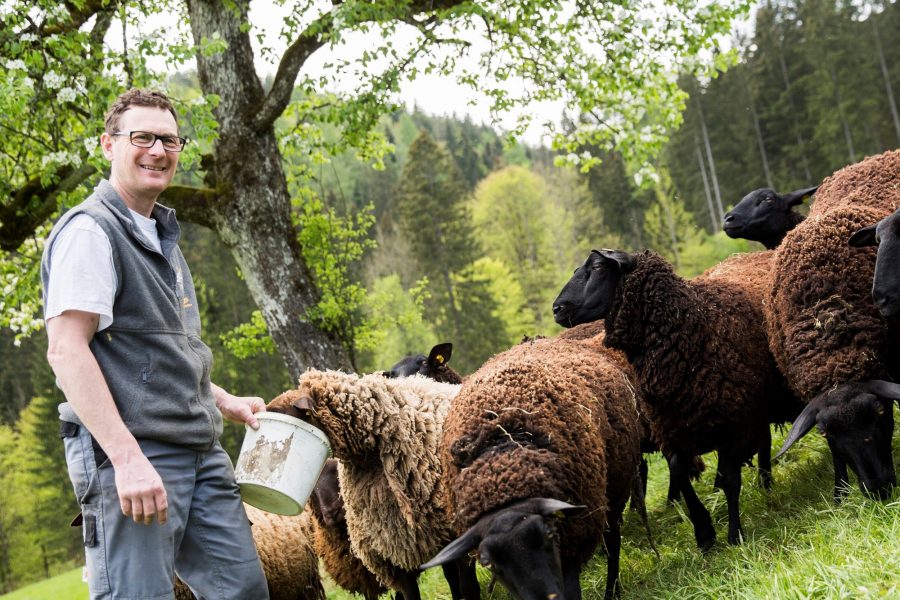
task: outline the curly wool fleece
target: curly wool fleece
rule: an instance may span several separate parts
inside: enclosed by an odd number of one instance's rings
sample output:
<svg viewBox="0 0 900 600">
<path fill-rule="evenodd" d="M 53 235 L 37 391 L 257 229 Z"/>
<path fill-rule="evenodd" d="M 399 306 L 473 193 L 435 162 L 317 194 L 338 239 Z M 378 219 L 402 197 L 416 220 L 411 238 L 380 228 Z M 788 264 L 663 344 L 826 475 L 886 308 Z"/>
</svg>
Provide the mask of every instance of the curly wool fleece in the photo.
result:
<svg viewBox="0 0 900 600">
<path fill-rule="evenodd" d="M 445 503 L 438 449 L 444 418 L 461 386 L 437 382 L 421 376 L 391 379 L 378 374 L 361 376 L 335 371 L 311 371 L 300 376 L 299 391 L 314 399 L 313 421 L 329 437 L 334 457 L 340 461 L 338 470 L 352 550 L 362 562 L 385 586 L 394 587 L 398 571 L 415 571 L 453 538 L 453 531 L 444 510 Z"/>
<path fill-rule="evenodd" d="M 562 560 L 586 561 L 595 548 L 608 518 L 618 519 L 628 497 L 639 460 L 639 433 L 636 392 L 621 369 L 605 354 L 580 341 L 555 338 L 524 343 L 494 357 L 466 380 L 446 419 L 441 449 L 451 509 L 460 533 L 475 523 L 480 516 L 515 500 L 546 496 L 589 508 L 583 516 L 564 520 L 559 526 Z"/>
</svg>

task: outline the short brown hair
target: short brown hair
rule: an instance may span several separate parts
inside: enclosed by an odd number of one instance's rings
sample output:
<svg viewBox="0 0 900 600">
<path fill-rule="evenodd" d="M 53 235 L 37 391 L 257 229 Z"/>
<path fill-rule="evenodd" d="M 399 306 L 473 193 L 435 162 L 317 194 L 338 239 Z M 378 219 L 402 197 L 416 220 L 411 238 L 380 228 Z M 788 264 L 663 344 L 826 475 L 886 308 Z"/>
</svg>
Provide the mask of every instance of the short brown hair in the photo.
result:
<svg viewBox="0 0 900 600">
<path fill-rule="evenodd" d="M 178 117 L 173 105 L 167 96 L 160 92 L 136 88 L 132 88 L 119 96 L 107 111 L 105 119 L 105 131 L 110 134 L 118 131 L 121 116 L 132 106 L 145 106 L 161 108 L 169 111 L 175 119 L 177 124 Z"/>
</svg>

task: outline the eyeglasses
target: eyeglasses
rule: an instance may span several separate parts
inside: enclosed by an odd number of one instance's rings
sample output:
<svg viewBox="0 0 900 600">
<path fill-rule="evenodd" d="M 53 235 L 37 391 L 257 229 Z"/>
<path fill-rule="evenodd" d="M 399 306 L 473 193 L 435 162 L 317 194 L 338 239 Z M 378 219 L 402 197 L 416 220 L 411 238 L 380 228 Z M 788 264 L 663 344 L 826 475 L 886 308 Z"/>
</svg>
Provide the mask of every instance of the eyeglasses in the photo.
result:
<svg viewBox="0 0 900 600">
<path fill-rule="evenodd" d="M 177 136 L 159 135 L 150 132 L 138 131 L 131 131 L 129 132 L 117 132 L 109 134 L 112 136 L 128 136 L 131 144 L 137 147 L 146 148 L 150 148 L 155 144 L 157 140 L 161 141 L 164 150 L 171 152 L 181 152 L 188 140 L 185 138 Z"/>
</svg>

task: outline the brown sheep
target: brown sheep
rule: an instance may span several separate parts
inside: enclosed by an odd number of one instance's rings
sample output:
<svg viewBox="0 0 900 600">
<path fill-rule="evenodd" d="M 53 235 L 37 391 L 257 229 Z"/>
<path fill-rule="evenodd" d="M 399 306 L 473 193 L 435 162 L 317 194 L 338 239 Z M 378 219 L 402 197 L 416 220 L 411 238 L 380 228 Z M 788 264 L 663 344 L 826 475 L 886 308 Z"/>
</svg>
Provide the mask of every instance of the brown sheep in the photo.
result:
<svg viewBox="0 0 900 600">
<path fill-rule="evenodd" d="M 455 518 L 457 531 L 463 534 L 422 568 L 428 568 L 465 555 L 474 548 L 482 564 L 492 569 L 497 579 L 519 597 L 580 599 L 579 573 L 602 538 L 608 555 L 606 598 L 618 594 L 619 522 L 638 470 L 640 433 L 637 417 L 637 393 L 620 367 L 606 352 L 579 341 L 556 338 L 529 341 L 493 357 L 465 381 L 447 416 L 440 450 L 451 513 Z"/>
</svg>

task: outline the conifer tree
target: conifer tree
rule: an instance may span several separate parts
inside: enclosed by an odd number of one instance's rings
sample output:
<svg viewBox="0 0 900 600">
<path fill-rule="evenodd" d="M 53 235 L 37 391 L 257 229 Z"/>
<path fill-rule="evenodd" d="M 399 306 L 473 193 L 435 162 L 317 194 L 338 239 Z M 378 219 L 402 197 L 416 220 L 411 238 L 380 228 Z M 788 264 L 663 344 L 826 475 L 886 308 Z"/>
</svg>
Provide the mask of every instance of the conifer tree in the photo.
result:
<svg viewBox="0 0 900 600">
<path fill-rule="evenodd" d="M 470 219 L 465 206 L 466 184 L 457 166 L 446 150 L 435 142 L 424 130 L 410 147 L 397 195 L 397 208 L 401 232 L 409 243 L 423 275 L 428 276 L 431 298 L 425 303 L 426 319 L 435 323 L 435 331 L 439 337 L 454 344 L 454 364 L 463 370 L 473 369 L 489 356 L 503 347 L 506 337 L 503 323 L 494 318 L 496 300 L 491 296 L 487 282 L 472 276 L 471 265 L 481 254 L 472 232 Z"/>
</svg>

